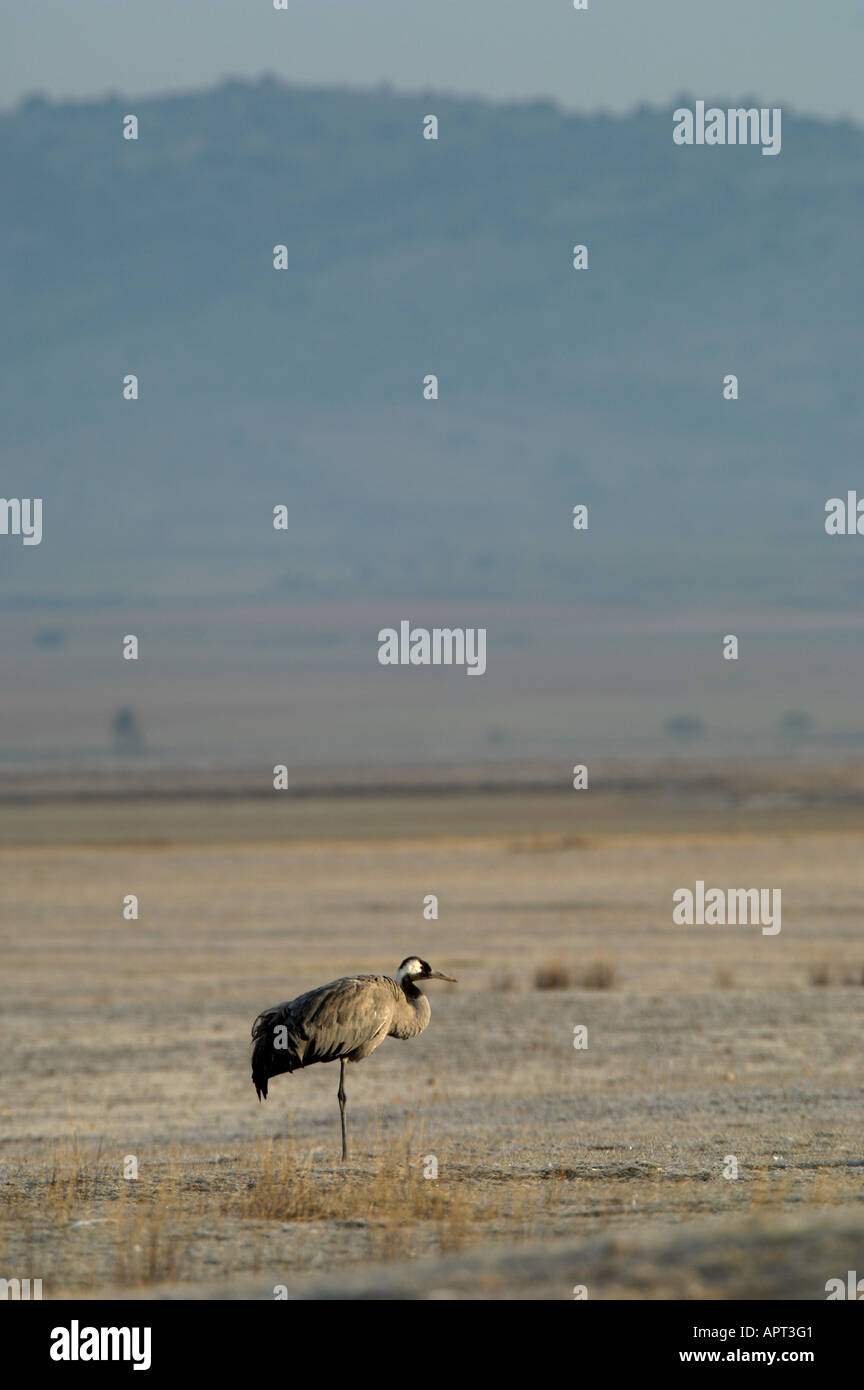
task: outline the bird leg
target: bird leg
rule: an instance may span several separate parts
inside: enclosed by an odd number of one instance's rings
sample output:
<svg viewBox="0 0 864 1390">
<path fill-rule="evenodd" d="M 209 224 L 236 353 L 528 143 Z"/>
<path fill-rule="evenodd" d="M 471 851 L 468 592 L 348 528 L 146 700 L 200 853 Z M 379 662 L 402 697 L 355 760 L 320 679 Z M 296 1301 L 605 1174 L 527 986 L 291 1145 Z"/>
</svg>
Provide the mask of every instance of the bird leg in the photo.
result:
<svg viewBox="0 0 864 1390">
<path fill-rule="evenodd" d="M 342 1162 L 346 1161 L 348 1157 L 346 1134 L 346 1112 L 345 1108 L 346 1096 L 344 1085 L 344 1076 L 345 1062 L 344 1058 L 340 1060 L 340 1079 L 339 1088 L 337 1094 L 339 1103 L 341 1118 L 342 1142 Z"/>
</svg>

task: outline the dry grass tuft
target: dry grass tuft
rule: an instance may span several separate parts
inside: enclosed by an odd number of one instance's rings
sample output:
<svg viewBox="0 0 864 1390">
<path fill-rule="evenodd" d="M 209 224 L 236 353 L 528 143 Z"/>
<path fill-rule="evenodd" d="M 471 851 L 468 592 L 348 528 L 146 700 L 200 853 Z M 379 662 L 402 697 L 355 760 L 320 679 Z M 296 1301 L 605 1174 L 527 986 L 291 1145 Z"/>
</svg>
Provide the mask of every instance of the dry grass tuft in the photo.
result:
<svg viewBox="0 0 864 1390">
<path fill-rule="evenodd" d="M 119 1287 L 134 1287 L 161 1282 L 174 1276 L 184 1244 L 189 1206 L 169 1160 L 156 1169 L 145 1164 L 138 1180 L 123 1179 L 123 1155 L 105 1152 L 101 1143 L 94 1155 L 74 1137 L 51 1147 L 44 1162 L 18 1164 L 8 1170 L 0 1219 L 0 1261 L 10 1247 L 11 1227 L 26 1232 L 31 1252 L 27 1258 L 34 1268 L 66 1278 L 77 1275 L 76 1265 L 93 1264 L 93 1278 L 84 1277 L 76 1281 L 83 1289 L 107 1275 Z M 46 1251 L 46 1233 L 51 1234 L 50 1246 L 66 1247 L 66 1254 L 55 1267 Z"/>
<path fill-rule="evenodd" d="M 352 1163 L 332 1168 L 312 1165 L 290 1145 L 269 1141 L 258 1147 L 246 1176 L 245 1191 L 229 1202 L 225 1210 L 249 1220 L 294 1223 L 349 1222 L 367 1227 L 375 1253 L 394 1257 L 409 1253 L 419 1229 L 432 1227 L 438 1249 L 457 1249 L 489 1214 L 489 1203 L 470 1193 L 471 1184 L 453 1171 L 446 1154 L 427 1152 L 414 1134 L 406 1134 L 400 1141 L 376 1144 L 379 1155 L 372 1168 Z"/>
<path fill-rule="evenodd" d="M 539 990 L 569 989 L 572 985 L 572 976 L 570 970 L 559 960 L 550 960 L 537 967 L 534 973 L 534 988 Z"/>
<path fill-rule="evenodd" d="M 564 990 L 574 988 L 597 990 L 612 989 L 615 979 L 614 965 L 607 960 L 599 958 L 574 971 L 558 959 L 550 959 L 538 966 L 535 970 L 533 980 L 535 990 Z"/>
<path fill-rule="evenodd" d="M 847 987 L 856 987 L 864 985 L 864 966 L 849 964 L 833 964 L 828 960 L 824 958 L 811 962 L 808 971 L 808 980 L 810 985 L 816 987 L 825 987 L 837 984 Z"/>
<path fill-rule="evenodd" d="M 824 960 L 811 963 L 808 972 L 808 979 L 811 986 L 820 987 L 826 987 L 831 984 L 832 974 L 830 963 Z"/>
<path fill-rule="evenodd" d="M 586 965 L 576 975 L 576 985 L 580 988 L 598 990 L 610 989 L 614 986 L 615 974 L 614 967 L 609 961 L 598 959 Z"/>
</svg>

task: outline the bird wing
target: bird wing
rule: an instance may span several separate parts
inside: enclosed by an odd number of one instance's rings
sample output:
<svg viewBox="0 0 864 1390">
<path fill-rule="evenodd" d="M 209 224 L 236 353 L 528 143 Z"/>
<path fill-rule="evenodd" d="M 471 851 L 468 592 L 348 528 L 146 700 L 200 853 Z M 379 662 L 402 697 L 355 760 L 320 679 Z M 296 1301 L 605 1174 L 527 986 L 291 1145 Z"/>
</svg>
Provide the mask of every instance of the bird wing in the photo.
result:
<svg viewBox="0 0 864 1390">
<path fill-rule="evenodd" d="M 282 1007 L 286 1010 L 286 1021 L 302 1045 L 302 1066 L 346 1058 L 356 1053 L 365 1056 L 387 1036 L 397 1001 L 398 988 L 389 977 L 369 975 L 341 978 L 302 995 Z"/>
</svg>

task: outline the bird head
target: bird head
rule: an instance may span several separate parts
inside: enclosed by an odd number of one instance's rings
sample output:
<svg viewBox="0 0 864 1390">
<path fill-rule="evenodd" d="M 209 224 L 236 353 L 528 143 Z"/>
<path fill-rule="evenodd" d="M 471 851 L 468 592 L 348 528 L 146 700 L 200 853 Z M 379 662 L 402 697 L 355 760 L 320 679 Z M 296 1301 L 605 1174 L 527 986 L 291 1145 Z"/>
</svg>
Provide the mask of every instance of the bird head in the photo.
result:
<svg viewBox="0 0 864 1390">
<path fill-rule="evenodd" d="M 438 979 L 453 983 L 457 982 L 454 978 L 432 969 L 429 963 L 416 956 L 412 956 L 404 959 L 396 971 L 396 981 L 401 985 L 404 981 L 416 982 L 423 980 Z"/>
</svg>

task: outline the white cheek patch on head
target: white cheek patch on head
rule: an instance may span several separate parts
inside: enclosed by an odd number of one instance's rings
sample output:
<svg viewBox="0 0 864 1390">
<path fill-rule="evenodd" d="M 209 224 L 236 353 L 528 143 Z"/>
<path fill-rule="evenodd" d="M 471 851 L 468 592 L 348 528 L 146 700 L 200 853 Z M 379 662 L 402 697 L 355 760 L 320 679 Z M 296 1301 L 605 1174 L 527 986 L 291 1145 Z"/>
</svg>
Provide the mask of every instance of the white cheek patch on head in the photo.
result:
<svg viewBox="0 0 864 1390">
<path fill-rule="evenodd" d="M 399 982 L 406 978 L 412 978 L 420 975 L 424 972 L 419 958 L 413 957 L 406 959 L 398 969 L 396 977 Z"/>
</svg>

